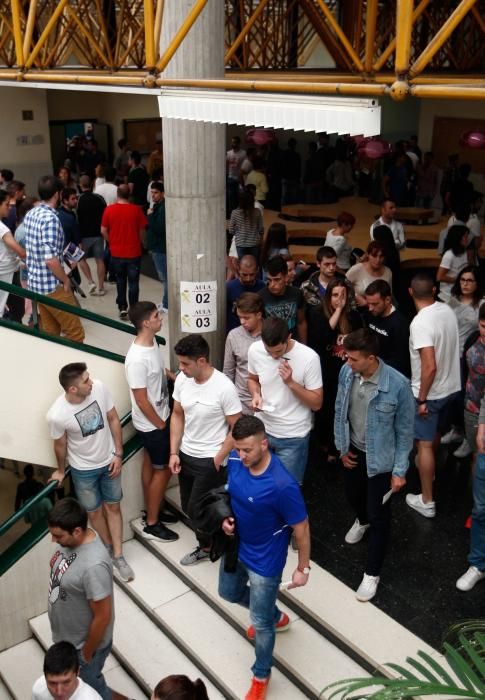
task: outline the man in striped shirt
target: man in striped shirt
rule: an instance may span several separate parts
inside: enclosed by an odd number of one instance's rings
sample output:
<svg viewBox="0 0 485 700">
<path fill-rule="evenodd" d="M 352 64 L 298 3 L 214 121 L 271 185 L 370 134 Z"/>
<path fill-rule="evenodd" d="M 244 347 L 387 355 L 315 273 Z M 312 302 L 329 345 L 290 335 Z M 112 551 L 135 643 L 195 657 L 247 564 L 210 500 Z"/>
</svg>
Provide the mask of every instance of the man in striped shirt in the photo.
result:
<svg viewBox="0 0 485 700">
<path fill-rule="evenodd" d="M 48 175 L 40 178 L 38 188 L 41 203 L 29 211 L 25 217 L 24 221 L 28 285 L 30 290 L 69 305 L 76 305 L 69 278 L 62 265 L 62 257 L 64 245 L 64 233 L 56 211 L 63 184 L 54 176 Z M 40 329 L 49 334 L 58 336 L 63 335 L 70 340 L 81 343 L 84 339 L 84 331 L 79 316 L 39 303 Z"/>
</svg>

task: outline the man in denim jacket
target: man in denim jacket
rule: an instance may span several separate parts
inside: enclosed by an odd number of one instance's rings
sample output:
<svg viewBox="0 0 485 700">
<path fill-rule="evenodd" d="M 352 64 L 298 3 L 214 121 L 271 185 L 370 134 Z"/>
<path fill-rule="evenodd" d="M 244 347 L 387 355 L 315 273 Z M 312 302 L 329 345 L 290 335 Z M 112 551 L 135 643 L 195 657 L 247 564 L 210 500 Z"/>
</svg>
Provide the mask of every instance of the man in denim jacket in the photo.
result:
<svg viewBox="0 0 485 700">
<path fill-rule="evenodd" d="M 339 384 L 335 408 L 335 444 L 341 455 L 347 499 L 358 517 L 344 539 L 350 545 L 360 541 L 369 529 L 369 542 L 366 569 L 361 583 L 356 593 L 357 599 L 363 602 L 370 600 L 376 593 L 390 530 L 391 508 L 390 496 L 405 485 L 409 454 L 412 448 L 415 404 L 408 379 L 378 358 L 379 347 L 377 336 L 368 329 L 360 329 L 347 335 L 343 344 L 348 358 L 339 375 Z"/>
</svg>

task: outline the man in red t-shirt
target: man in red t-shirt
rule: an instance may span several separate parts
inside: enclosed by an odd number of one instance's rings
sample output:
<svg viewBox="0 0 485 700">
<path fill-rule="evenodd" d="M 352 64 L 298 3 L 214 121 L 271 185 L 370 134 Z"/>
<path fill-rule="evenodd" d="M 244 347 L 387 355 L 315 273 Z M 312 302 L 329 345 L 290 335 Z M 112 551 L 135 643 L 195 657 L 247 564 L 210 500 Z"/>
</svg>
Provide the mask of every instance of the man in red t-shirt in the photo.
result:
<svg viewBox="0 0 485 700">
<path fill-rule="evenodd" d="M 106 207 L 102 218 L 101 233 L 108 243 L 110 248 L 112 269 L 116 277 L 117 291 L 117 297 L 116 301 L 121 319 L 126 319 L 128 315 L 127 290 L 128 283 L 128 299 L 130 307 L 139 300 L 139 287 L 140 267 L 142 252 L 142 235 L 147 224 L 147 220 L 141 208 L 129 202 L 130 192 L 128 185 L 123 184 L 118 187 L 116 203 Z"/>
</svg>

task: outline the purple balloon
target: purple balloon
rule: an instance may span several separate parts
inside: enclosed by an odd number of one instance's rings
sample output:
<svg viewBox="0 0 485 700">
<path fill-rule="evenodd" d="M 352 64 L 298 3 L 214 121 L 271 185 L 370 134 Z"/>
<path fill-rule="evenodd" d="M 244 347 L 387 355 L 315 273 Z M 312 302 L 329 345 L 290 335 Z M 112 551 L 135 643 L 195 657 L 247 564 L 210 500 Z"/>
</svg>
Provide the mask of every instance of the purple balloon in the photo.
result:
<svg viewBox="0 0 485 700">
<path fill-rule="evenodd" d="M 485 132 L 481 131 L 469 131 L 462 134 L 460 141 L 462 145 L 469 148 L 476 149 L 481 149 L 485 148 Z"/>
</svg>

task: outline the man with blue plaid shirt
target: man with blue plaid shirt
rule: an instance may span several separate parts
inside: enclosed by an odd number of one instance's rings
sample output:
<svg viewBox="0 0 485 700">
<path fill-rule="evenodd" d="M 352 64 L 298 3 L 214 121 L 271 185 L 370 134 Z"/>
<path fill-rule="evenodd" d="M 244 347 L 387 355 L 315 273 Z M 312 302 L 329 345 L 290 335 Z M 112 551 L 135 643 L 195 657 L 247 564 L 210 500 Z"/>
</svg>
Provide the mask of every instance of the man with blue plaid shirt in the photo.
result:
<svg viewBox="0 0 485 700">
<path fill-rule="evenodd" d="M 62 184 L 56 177 L 48 175 L 40 178 L 38 188 L 41 203 L 29 211 L 25 217 L 24 221 L 28 286 L 30 290 L 69 305 L 76 305 L 70 282 L 61 262 L 64 246 L 64 233 L 56 212 Z M 40 330 L 52 335 L 62 335 L 70 340 L 81 343 L 84 339 L 84 331 L 79 317 L 64 311 L 42 304 L 38 304 Z"/>
</svg>

